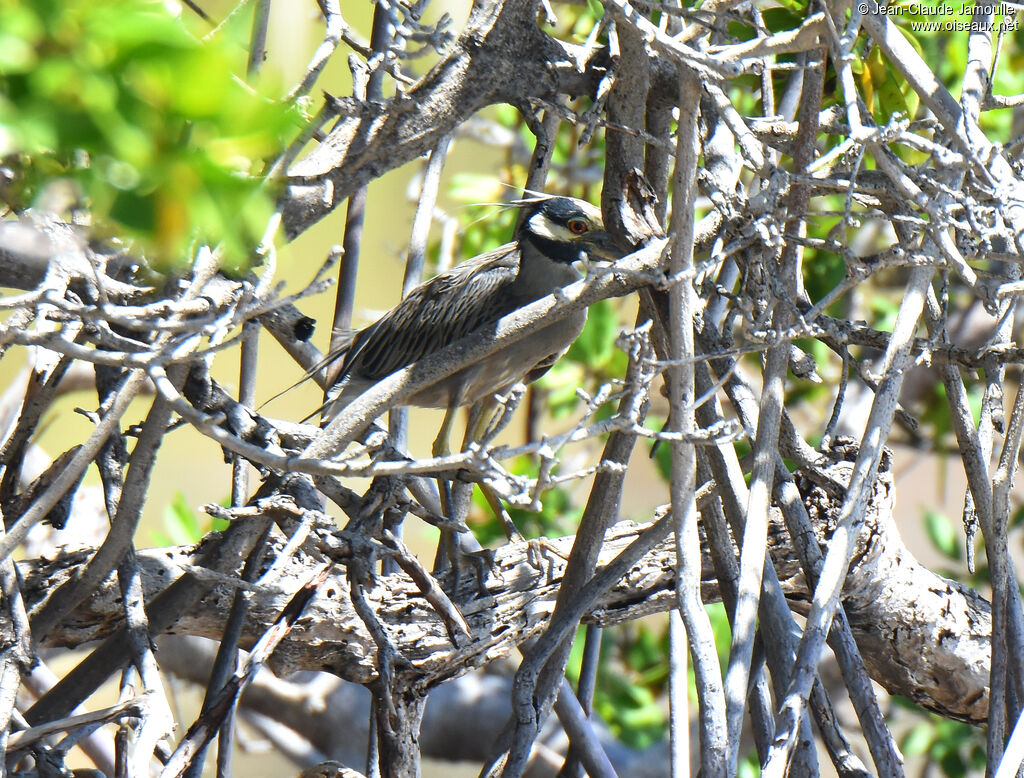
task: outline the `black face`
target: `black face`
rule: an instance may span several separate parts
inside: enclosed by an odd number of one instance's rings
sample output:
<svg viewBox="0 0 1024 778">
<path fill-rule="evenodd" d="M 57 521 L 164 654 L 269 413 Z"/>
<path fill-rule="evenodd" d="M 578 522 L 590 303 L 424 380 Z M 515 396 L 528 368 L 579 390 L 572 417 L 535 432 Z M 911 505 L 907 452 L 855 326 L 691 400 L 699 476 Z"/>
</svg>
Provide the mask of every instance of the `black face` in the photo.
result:
<svg viewBox="0 0 1024 778">
<path fill-rule="evenodd" d="M 567 197 L 550 197 L 531 205 L 523 226 L 522 237 L 528 240 L 546 256 L 555 261 L 569 263 L 575 262 L 583 253 L 605 258 L 614 248 L 601 222 L 600 213 L 592 205 Z"/>
</svg>

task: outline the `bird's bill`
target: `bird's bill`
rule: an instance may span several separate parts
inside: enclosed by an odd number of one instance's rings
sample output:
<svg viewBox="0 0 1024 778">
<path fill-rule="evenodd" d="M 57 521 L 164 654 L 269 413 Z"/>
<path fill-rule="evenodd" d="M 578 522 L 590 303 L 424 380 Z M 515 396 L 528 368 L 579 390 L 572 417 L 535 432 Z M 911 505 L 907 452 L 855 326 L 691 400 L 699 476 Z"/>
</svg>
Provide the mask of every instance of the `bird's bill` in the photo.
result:
<svg viewBox="0 0 1024 778">
<path fill-rule="evenodd" d="M 578 260 L 574 265 L 576 269 L 588 276 L 593 268 L 608 267 L 616 260 L 624 256 L 624 252 L 616 245 L 610 234 L 603 231 L 588 234 L 588 246 L 580 251 Z"/>
<path fill-rule="evenodd" d="M 616 243 L 610 234 L 604 231 L 597 232 L 592 232 L 587 236 L 589 245 L 587 251 L 589 259 L 593 262 L 604 260 L 610 262 L 618 259 L 626 254 Z"/>
</svg>

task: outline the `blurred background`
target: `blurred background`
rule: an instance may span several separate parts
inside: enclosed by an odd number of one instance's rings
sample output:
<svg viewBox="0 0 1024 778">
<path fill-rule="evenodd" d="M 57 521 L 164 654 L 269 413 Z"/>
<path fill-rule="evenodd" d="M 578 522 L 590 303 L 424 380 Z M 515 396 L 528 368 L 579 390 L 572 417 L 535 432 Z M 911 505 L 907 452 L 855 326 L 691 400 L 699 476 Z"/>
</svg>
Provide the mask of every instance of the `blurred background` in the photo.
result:
<svg viewBox="0 0 1024 778">
<path fill-rule="evenodd" d="M 445 168 L 431 241 L 431 259 L 445 263 L 449 244 L 455 262 L 509 239 L 512 215 L 493 204 L 519 194 L 508 186 L 522 185 L 533 139 L 513 110 L 505 105 L 484 111 L 456 137 Z M 906 544 L 926 566 L 967 579 L 959 520 L 966 483 L 958 459 L 907 435 L 895 452 L 897 514 Z M 205 503 L 224 503 L 230 492 L 230 469 L 217 445 L 185 424 L 166 436 L 156 465 L 138 543 L 156 546 L 195 542 L 211 525 L 198 508 Z M 353 326 L 369 323 L 398 301 L 423 160 L 415 161 L 370 183 Z M 522 442 L 531 426 L 555 431 L 567 425 L 579 386 L 590 389 L 620 372 L 624 361 L 613 345 L 618 329 L 633 322 L 636 301 L 625 299 L 595 305 L 585 335 L 561 365 L 535 386 L 504 437 L 510 442 Z M 659 742 L 665 731 L 664 617 L 651 617 L 609 637 L 621 672 L 602 693 L 603 712 L 617 735 L 638 749 Z M 264 80 L 280 83 L 282 94 L 301 77 L 322 37 L 323 25 L 313 4 L 273 3 Z M 903 725 L 903 750 L 925 768 L 938 764 L 946 775 L 970 774 L 977 761 L 977 731 L 916 712 Z M 285 296 L 307 285 L 343 234 L 345 215 L 342 207 L 293 242 L 278 246 L 277 277 Z M 598 132 L 592 147 L 578 148 L 578 131 L 564 126 L 549 187 L 599 202 L 603 140 Z M 62 399 L 36 442 L 51 457 L 88 436 L 93 424 L 73 409 L 95 407 L 95 396 L 75 392 Z M 623 518 L 648 519 L 654 507 L 667 499 L 657 459 L 649 459 L 647 447 L 638 447 L 632 459 Z M 571 533 L 590 482 L 586 478 L 550 496 L 542 516 L 516 515 L 525 534 Z M 222 36 L 245 54 L 252 16 L 245 11 L 231 15 L 231 0 L 215 0 L 203 5 L 210 18 L 224 21 L 215 29 L 184 7 L 179 12 L 195 36 Z M 260 403 L 302 378 L 302 371 L 265 332 L 261 335 L 257 399 Z M 321 391 L 308 382 L 261 409 L 266 416 L 295 421 L 312 412 L 322 401 Z M 323 351 L 329 342 L 335 289 L 299 301 L 300 310 L 318 322 L 313 341 Z M 414 410 L 410 415 L 410 453 L 426 455 L 442 418 L 441 412 Z M 258 756 L 239 765 L 240 773 L 256 777 L 292 774 L 296 768 L 270 749 L 258 750 Z M 317 86 L 335 96 L 350 93 L 352 79 L 344 58 L 335 56 Z M 25 350 L 11 349 L 0 362 L 0 391 L 16 386 L 27 364 Z M 230 392 L 237 389 L 239 350 L 229 348 L 215 360 L 214 375 Z M 432 0 L 424 20 L 431 22 L 449 14 L 457 30 L 468 13 L 469 1 Z M 416 551 L 433 552 L 437 531 L 416 520 L 405 524 L 406 540 Z M 371 3 L 345 3 L 345 20 L 362 39 L 369 39 Z M 580 11 L 557 32 L 567 39 L 584 40 L 594 22 Z M 877 301 L 860 301 L 883 322 L 896 303 L 880 294 Z M 485 543 L 497 538 L 497 529 L 479 509 L 474 526 Z M 924 373 L 916 388 L 918 404 L 928 406 L 935 383 Z M 430 53 L 403 66 L 414 77 L 425 73 L 437 57 Z M 198 692 L 182 682 L 176 696 L 183 707 L 198 705 Z M 141 421 L 150 401 L 139 398 L 124 421 Z M 436 776 L 464 774 L 446 763 L 432 767 Z M 78 527 L 65 538 L 55 532 L 56 542 L 85 542 Z M 835 274 L 821 257 L 822 285 Z M 84 485 L 98 488 L 99 476 L 90 468 Z M 717 628 L 726 629 L 721 608 L 712 606 Z M 72 655 L 54 663 L 60 673 L 76 660 Z M 656 398 L 650 427 L 665 412 Z M 241 741 L 256 747 L 261 736 L 251 733 Z M 802 399 L 821 404 L 830 398 L 814 394 Z M 314 91 L 309 104 L 315 108 L 322 96 Z M 824 359 L 818 362 L 822 372 L 833 369 Z M 850 711 L 840 711 L 846 722 L 854 720 Z M 464 775 L 476 775 L 475 767 L 465 767 Z"/>
</svg>

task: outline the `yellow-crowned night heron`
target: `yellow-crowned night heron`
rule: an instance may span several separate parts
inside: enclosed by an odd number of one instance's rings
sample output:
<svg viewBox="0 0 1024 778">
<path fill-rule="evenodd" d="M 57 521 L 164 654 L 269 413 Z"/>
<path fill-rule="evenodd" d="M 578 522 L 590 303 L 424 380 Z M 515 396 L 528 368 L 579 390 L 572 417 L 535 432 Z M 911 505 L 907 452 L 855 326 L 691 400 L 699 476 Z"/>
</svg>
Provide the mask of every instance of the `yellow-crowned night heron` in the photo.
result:
<svg viewBox="0 0 1024 778">
<path fill-rule="evenodd" d="M 512 242 L 466 261 L 420 285 L 378 321 L 354 334 L 350 342 L 325 360 L 336 363 L 329 400 L 321 410 L 327 419 L 336 416 L 347 404 L 378 381 L 468 335 L 494 325 L 501 317 L 580 278 L 573 264 L 582 258 L 611 260 L 622 255 L 604 229 L 599 209 L 582 200 L 559 196 L 544 196 L 518 202 L 525 210 Z M 447 453 L 447 441 L 455 409 L 506 391 L 519 381 L 531 382 L 543 375 L 583 330 L 587 313 L 581 310 L 415 393 L 405 403 L 416 406 L 446 408 L 446 417 L 435 443 L 435 454 Z"/>
</svg>

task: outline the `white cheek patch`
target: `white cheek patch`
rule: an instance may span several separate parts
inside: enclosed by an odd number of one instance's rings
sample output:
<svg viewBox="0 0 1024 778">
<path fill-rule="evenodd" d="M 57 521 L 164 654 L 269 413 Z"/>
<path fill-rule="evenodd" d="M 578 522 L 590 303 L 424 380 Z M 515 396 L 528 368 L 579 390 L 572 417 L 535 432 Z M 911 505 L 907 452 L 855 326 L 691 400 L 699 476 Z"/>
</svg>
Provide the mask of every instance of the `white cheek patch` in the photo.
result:
<svg viewBox="0 0 1024 778">
<path fill-rule="evenodd" d="M 571 241 L 575 237 L 566 229 L 547 220 L 542 213 L 538 213 L 531 217 L 528 223 L 530 231 L 537 236 L 559 242 Z"/>
</svg>

